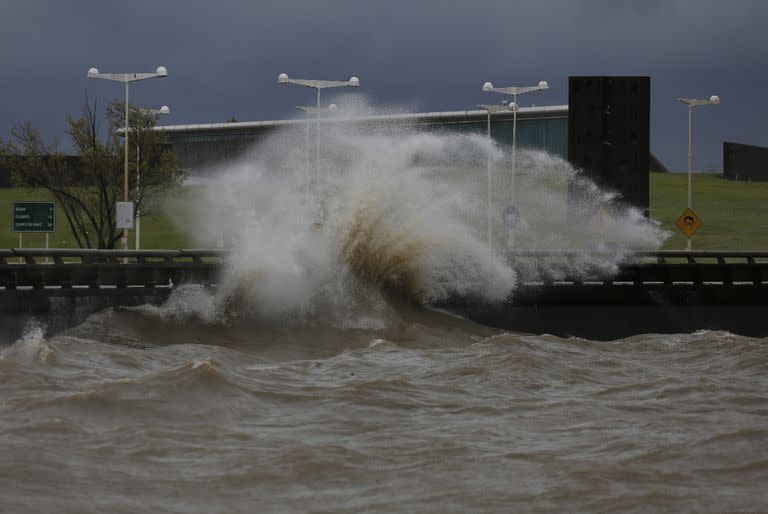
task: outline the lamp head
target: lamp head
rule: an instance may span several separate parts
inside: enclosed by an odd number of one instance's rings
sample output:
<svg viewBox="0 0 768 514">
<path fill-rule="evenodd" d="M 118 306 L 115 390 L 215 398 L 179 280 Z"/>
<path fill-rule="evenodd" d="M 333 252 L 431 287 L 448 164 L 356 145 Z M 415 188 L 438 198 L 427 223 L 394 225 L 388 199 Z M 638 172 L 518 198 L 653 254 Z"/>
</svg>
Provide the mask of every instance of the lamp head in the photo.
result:
<svg viewBox="0 0 768 514">
<path fill-rule="evenodd" d="M 156 76 L 160 78 L 166 77 L 168 74 L 167 69 L 163 66 L 158 66 L 156 70 Z"/>
<path fill-rule="evenodd" d="M 289 76 L 285 73 L 280 73 L 278 77 L 278 83 L 285 83 L 289 80 Z"/>
<path fill-rule="evenodd" d="M 719 96 L 715 95 L 712 95 L 709 100 L 711 104 L 718 104 L 720 103 L 720 99 Z"/>
<path fill-rule="evenodd" d="M 337 105 L 334 103 L 333 103 L 329 105 L 328 110 L 331 112 L 336 112 L 337 110 Z"/>
<path fill-rule="evenodd" d="M 170 110 L 168 106 L 164 105 L 159 109 L 159 113 L 162 114 L 169 114 L 170 112 Z"/>
<path fill-rule="evenodd" d="M 99 71 L 97 68 L 93 67 L 88 70 L 87 75 L 88 78 L 95 78 L 98 76 L 99 72 Z"/>
<path fill-rule="evenodd" d="M 484 92 L 488 92 L 492 91 L 494 86 L 493 85 L 491 82 L 485 82 L 483 86 L 483 90 Z"/>
<path fill-rule="evenodd" d="M 546 81 L 540 81 L 538 84 L 539 90 L 548 90 L 549 88 L 548 82 Z"/>
<path fill-rule="evenodd" d="M 359 87 L 360 83 L 359 78 L 354 76 L 352 77 L 351 77 L 349 81 L 349 85 L 355 87 Z"/>
</svg>

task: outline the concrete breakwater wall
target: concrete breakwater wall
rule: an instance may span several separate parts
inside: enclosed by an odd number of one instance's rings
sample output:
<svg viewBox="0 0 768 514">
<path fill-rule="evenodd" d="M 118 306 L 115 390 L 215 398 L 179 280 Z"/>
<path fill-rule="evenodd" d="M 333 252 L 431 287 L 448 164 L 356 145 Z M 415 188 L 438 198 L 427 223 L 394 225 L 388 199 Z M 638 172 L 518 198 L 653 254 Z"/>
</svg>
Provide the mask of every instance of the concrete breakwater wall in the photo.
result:
<svg viewBox="0 0 768 514">
<path fill-rule="evenodd" d="M 701 329 L 724 330 L 761 337 L 768 336 L 768 317 L 763 315 L 768 303 L 768 252 L 638 252 L 625 259 L 618 271 L 604 269 L 592 263 L 599 262 L 594 253 L 545 251 L 510 252 L 507 257 L 520 279 L 512 295 L 506 301 L 491 304 L 475 298 L 456 297 L 438 306 L 482 323 L 508 330 L 601 338 L 611 338 L 646 332 L 685 332 Z M 180 284 L 215 285 L 228 254 L 226 250 L 146 250 L 142 251 L 9 249 L 0 251 L 0 342 L 13 341 L 31 322 L 43 320 L 48 334 L 76 324 L 92 313 L 104 308 L 162 302 Z"/>
<path fill-rule="evenodd" d="M 30 249 L 2 249 L 0 253 L 0 344 L 11 343 L 32 327 L 40 327 L 45 334 L 51 334 L 81 323 L 88 315 L 110 307 L 121 307 L 162 303 L 177 286 L 184 284 L 213 284 L 219 272 L 225 252 L 214 250 L 153 250 L 131 251 L 110 250 Z"/>
<path fill-rule="evenodd" d="M 45 335 L 54 334 L 83 322 L 88 316 L 103 309 L 162 303 L 173 290 L 169 287 L 140 288 L 105 288 L 97 290 L 82 289 L 41 291 L 32 289 L 12 290 L 0 290 L 0 345 L 12 343 L 24 334 L 38 328 Z"/>
</svg>

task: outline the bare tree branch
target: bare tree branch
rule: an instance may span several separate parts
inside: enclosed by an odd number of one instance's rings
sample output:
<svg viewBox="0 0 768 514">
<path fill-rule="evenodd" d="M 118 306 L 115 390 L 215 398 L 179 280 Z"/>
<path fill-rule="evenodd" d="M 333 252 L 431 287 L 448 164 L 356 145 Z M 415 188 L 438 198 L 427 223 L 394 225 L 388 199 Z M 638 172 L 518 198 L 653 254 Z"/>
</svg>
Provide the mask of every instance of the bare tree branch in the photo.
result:
<svg viewBox="0 0 768 514">
<path fill-rule="evenodd" d="M 16 185 L 47 190 L 63 210 L 77 244 L 83 247 L 114 248 L 122 236 L 122 231 L 115 228 L 116 203 L 123 197 L 123 166 L 124 138 L 117 132 L 124 122 L 123 106 L 118 99 L 106 108 L 108 132 L 104 141 L 100 140 L 98 131 L 97 101 L 91 102 L 86 94 L 81 117 L 75 119 L 67 118 L 68 132 L 77 153 L 77 166 L 73 165 L 74 160 L 58 151 L 55 144 L 47 144 L 37 129 L 28 123 L 16 124 L 11 131 L 11 142 L 0 142 L 0 159 L 5 160 L 12 172 L 12 178 Z M 129 152 L 129 196 L 136 204 L 137 209 L 141 209 L 146 199 L 160 195 L 181 183 L 184 174 L 178 170 L 172 154 L 165 144 L 163 134 L 153 130 L 157 118 L 129 105 L 130 138 L 131 148 L 140 148 L 140 163 L 133 152 Z M 142 178 L 137 186 L 136 166 L 140 166 Z"/>
</svg>

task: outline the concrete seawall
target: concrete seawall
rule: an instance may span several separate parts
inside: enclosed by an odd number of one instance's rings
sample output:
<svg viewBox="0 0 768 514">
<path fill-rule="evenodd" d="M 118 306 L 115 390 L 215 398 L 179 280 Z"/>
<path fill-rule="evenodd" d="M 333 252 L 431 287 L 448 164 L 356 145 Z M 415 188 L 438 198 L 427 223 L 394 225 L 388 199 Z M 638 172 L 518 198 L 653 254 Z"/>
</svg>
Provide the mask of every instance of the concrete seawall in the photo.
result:
<svg viewBox="0 0 768 514">
<path fill-rule="evenodd" d="M 642 333 L 685 333 L 701 330 L 726 331 L 754 337 L 768 337 L 768 285 L 759 286 L 747 284 L 682 284 L 667 286 L 662 284 L 616 285 L 609 288 L 586 284 L 522 287 L 508 301 L 492 304 L 467 298 L 454 300 L 441 307 L 480 323 L 512 331 L 551 334 L 564 337 L 575 336 L 599 340 L 616 339 Z"/>
<path fill-rule="evenodd" d="M 12 343 L 34 327 L 40 327 L 45 335 L 54 334 L 81 323 L 90 315 L 103 309 L 162 303 L 171 292 L 172 288 L 140 288 L 120 289 L 114 288 L 95 291 L 86 289 L 70 291 L 40 291 L 32 290 L 0 291 L 0 345 Z"/>
<path fill-rule="evenodd" d="M 616 275 L 585 265 L 584 253 L 531 251 L 508 254 L 512 266 L 521 276 L 536 277 L 537 282 L 520 282 L 511 297 L 502 302 L 490 304 L 476 298 L 457 297 L 436 306 L 484 324 L 507 330 L 609 339 L 650 332 L 688 332 L 701 329 L 722 330 L 758 337 L 768 337 L 768 252 L 639 252 L 624 262 Z M 105 308 L 162 303 L 178 284 L 197 284 L 214 286 L 228 253 L 220 250 L 169 250 L 129 251 L 0 249 L 0 343 L 14 341 L 31 322 L 44 325 L 48 334 L 82 322 L 89 314 Z"/>
</svg>

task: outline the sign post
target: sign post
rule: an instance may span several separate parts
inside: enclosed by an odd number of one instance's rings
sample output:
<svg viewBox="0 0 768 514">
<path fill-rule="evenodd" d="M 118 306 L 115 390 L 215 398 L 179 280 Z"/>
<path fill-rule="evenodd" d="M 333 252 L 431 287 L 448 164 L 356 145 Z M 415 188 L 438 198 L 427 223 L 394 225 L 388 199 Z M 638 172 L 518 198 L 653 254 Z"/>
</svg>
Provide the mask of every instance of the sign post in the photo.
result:
<svg viewBox="0 0 768 514">
<path fill-rule="evenodd" d="M 13 231 L 19 233 L 19 248 L 23 248 L 23 233 L 45 233 L 45 248 L 49 249 L 49 233 L 55 232 L 55 206 L 54 202 L 39 201 L 12 201 L 12 215 Z"/>
</svg>

